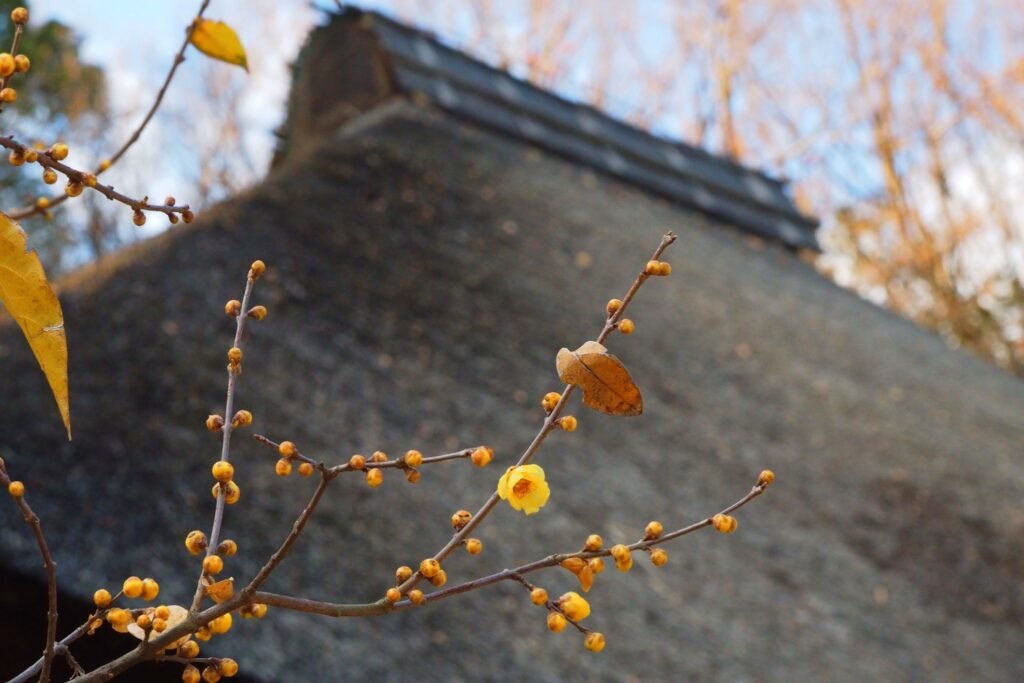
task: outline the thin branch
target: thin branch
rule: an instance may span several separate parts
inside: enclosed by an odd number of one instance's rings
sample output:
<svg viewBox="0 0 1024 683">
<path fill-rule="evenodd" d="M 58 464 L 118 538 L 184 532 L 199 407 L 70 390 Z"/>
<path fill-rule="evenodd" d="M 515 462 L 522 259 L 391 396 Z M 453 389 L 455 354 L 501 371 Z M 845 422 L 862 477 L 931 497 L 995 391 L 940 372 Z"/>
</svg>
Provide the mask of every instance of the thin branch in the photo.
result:
<svg viewBox="0 0 1024 683">
<path fill-rule="evenodd" d="M 286 609 L 338 618 L 376 616 L 417 607 L 407 598 L 392 605 L 383 599 L 372 603 L 354 604 L 335 603 L 264 592 L 256 592 L 251 597 L 251 601 Z M 553 554 L 538 560 L 426 594 L 422 604 L 427 604 L 476 590 L 504 581 L 524 582 L 524 575 L 544 569 L 556 567 L 566 560 L 572 558 L 588 559 L 611 556 L 611 549 L 597 551 L 582 551 Z M 662 535 L 658 538 L 641 540 L 626 546 L 631 552 L 641 551 L 695 532 L 703 528 L 713 525 L 714 515 Z M 759 482 L 744 496 L 732 504 L 722 509 L 718 514 L 729 514 L 744 506 L 764 492 L 768 484 Z"/>
<path fill-rule="evenodd" d="M 87 181 L 90 175 L 67 165 L 53 158 L 45 152 L 35 150 L 16 141 L 12 135 L 0 137 L 0 147 L 4 147 L 24 156 L 33 150 L 37 153 L 35 162 L 41 166 L 59 171 L 70 179 L 83 185 L 83 189 L 87 188 L 102 194 L 110 200 L 122 203 L 137 211 L 161 212 L 169 216 L 176 213 L 183 214 L 190 210 L 188 205 L 179 206 L 175 205 L 160 205 L 148 203 L 145 197 L 141 200 L 132 198 L 117 191 L 111 186 L 96 182 L 91 183 Z"/>
<path fill-rule="evenodd" d="M 373 462 L 367 461 L 365 467 L 361 469 L 354 468 L 348 463 L 328 467 L 322 462 L 309 457 L 296 450 L 295 455 L 291 458 L 314 465 L 323 474 L 329 473 L 333 476 L 346 472 L 357 471 L 364 472 L 372 468 L 389 469 L 414 469 L 405 463 L 404 458 L 397 458 L 382 462 Z M 457 459 L 469 458 L 479 446 L 467 448 L 452 452 L 434 456 L 424 456 L 421 464 L 432 464 Z M 277 450 L 280 444 L 261 434 L 256 434 L 252 437 L 260 443 Z"/>
<path fill-rule="evenodd" d="M 129 137 L 114 154 L 96 167 L 94 174 L 98 176 L 118 161 L 139 139 L 143 131 L 152 119 L 159 108 L 179 65 L 185 61 L 185 53 L 190 43 L 195 24 L 193 21 L 186 29 L 185 37 L 171 64 L 170 68 L 156 97 L 143 119 Z M 42 213 L 46 210 L 35 204 L 9 213 L 10 217 L 15 220 Z M 62 194 L 50 198 L 47 208 L 51 208 L 62 203 L 68 199 L 68 195 Z M 203 0 L 195 18 L 200 19 L 209 5 L 210 0 Z M 20 35 L 21 26 L 18 26 L 14 40 Z M 15 54 L 12 48 L 11 55 Z"/>
<path fill-rule="evenodd" d="M 54 647 L 55 643 L 58 617 L 56 564 L 49 549 L 39 518 L 26 501 L 24 495 L 11 496 L 22 514 L 24 521 L 29 525 L 35 538 L 42 559 L 47 581 L 48 608 L 47 617 L 47 631 L 39 681 L 43 683 L 48 683 L 55 651 Z M 4 463 L 0 458 L 0 484 L 6 489 L 12 484 Z"/>
<path fill-rule="evenodd" d="M 234 406 L 234 395 L 238 377 L 241 372 L 241 365 L 235 366 L 229 364 L 224 417 L 224 423 L 222 427 L 222 446 L 220 460 L 229 461 L 231 434 L 235 428 L 233 424 Z M 248 317 L 250 299 L 257 275 L 250 269 L 240 308 L 236 317 L 236 328 L 233 347 L 241 349 L 243 335 Z M 218 490 L 213 522 L 206 552 L 207 556 L 216 552 L 222 527 L 225 504 L 225 491 L 221 485 Z M 190 612 L 196 613 L 206 591 L 201 571 Z"/>
<path fill-rule="evenodd" d="M 563 409 L 575 389 L 574 385 L 566 385 L 556 406 L 546 417 L 539 431 L 516 463 L 516 466 L 525 465 L 530 461 L 543 443 L 547 436 L 556 426 Z M 441 562 L 458 547 L 476 529 L 499 502 L 499 495 L 495 491 L 473 516 L 468 524 L 454 534 L 450 540 L 432 558 Z M 623 298 L 621 306 L 607 317 L 603 328 L 596 341 L 602 344 L 611 332 L 616 329 L 625 312 L 641 287 L 650 276 L 642 269 Z M 677 235 L 670 231 L 663 236 L 659 245 L 652 255 L 650 260 L 658 260 L 666 249 L 677 239 Z M 398 587 L 399 591 L 404 594 L 410 590 L 423 578 L 418 568 L 411 577 Z"/>
<path fill-rule="evenodd" d="M 9 54 L 13 57 L 17 55 L 17 51 L 24 29 L 24 25 L 18 22 L 15 26 L 15 30 L 10 51 Z M 4 77 L 0 83 L 0 90 L 6 88 L 10 79 L 14 75 L 13 73 Z M 3 107 L 0 103 L 0 112 L 3 112 Z"/>
<path fill-rule="evenodd" d="M 92 620 L 97 617 L 98 613 L 94 613 L 82 624 L 55 645 L 54 650 L 55 654 L 60 654 L 67 651 L 70 644 L 74 642 L 87 633 Z M 14 678 L 9 681 L 9 683 L 25 683 L 41 670 L 45 657 L 40 657 L 39 659 Z"/>
</svg>

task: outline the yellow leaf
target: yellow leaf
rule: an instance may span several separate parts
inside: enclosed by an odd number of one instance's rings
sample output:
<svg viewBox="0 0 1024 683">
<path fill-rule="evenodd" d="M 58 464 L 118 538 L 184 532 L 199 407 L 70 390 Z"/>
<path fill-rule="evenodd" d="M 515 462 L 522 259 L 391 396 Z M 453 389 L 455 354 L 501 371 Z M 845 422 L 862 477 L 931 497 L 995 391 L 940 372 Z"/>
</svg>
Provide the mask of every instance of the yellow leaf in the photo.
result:
<svg viewBox="0 0 1024 683">
<path fill-rule="evenodd" d="M 230 26 L 223 22 L 204 19 L 197 19 L 193 25 L 190 41 L 199 51 L 212 58 L 242 67 L 248 72 L 246 52 L 237 34 Z"/>
<path fill-rule="evenodd" d="M 612 415 L 638 415 L 642 413 L 643 405 L 641 394 L 624 365 L 602 345 L 594 341 L 587 341 L 573 352 L 563 347 L 557 355 L 556 366 L 560 379 L 567 384 L 579 386 L 582 391 L 585 405 L 600 412 Z"/>
<path fill-rule="evenodd" d="M 71 439 L 67 364 L 67 346 L 61 305 L 49 283 L 36 253 L 27 249 L 26 236 L 22 229 L 5 214 L 0 213 L 0 300 L 20 327 L 46 377 L 59 409 L 70 440 Z"/>
</svg>

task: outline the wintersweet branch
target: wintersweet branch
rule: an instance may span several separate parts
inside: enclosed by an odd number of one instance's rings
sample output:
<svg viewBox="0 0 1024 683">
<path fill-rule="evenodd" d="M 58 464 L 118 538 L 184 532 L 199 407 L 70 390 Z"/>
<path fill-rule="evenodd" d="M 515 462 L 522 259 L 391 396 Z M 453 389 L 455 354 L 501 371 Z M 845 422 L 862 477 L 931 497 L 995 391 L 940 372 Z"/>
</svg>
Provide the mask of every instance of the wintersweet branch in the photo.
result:
<svg viewBox="0 0 1024 683">
<path fill-rule="evenodd" d="M 576 389 L 573 385 L 565 385 L 557 403 L 545 418 L 540 429 L 516 463 L 516 467 L 528 464 L 552 430 L 556 428 L 560 416 L 568 399 Z M 466 525 L 457 531 L 452 537 L 432 558 L 440 563 L 463 543 L 472 531 L 477 528 L 498 503 L 500 497 L 494 491 Z M 623 319 L 623 315 L 641 287 L 650 276 L 643 268 L 631 285 L 616 310 L 610 311 L 603 328 L 596 341 L 602 344 L 611 332 L 618 327 Z M 650 260 L 657 261 L 668 247 L 678 238 L 674 232 L 669 231 L 662 238 Z M 416 586 L 423 576 L 418 568 L 411 577 L 398 586 L 398 590 L 403 595 Z"/>
<path fill-rule="evenodd" d="M 39 682 L 45 683 L 49 681 L 52 663 L 55 653 L 56 630 L 58 617 L 56 564 L 49 549 L 39 518 L 24 498 L 24 484 L 19 481 L 12 481 L 8 475 L 4 461 L 0 457 L 0 483 L 9 493 L 21 512 L 24 520 L 30 527 L 35 538 L 42 560 L 47 579 L 48 610 L 47 617 L 47 630 Z"/>
<path fill-rule="evenodd" d="M 9 53 L 12 57 L 16 57 L 18 53 L 17 51 L 24 29 L 25 21 L 16 21 L 14 35 L 12 41 L 12 45 Z M 13 73 L 0 79 L 0 92 L 7 88 L 9 80 L 13 75 Z M 3 99 L 0 97 L 0 112 L 3 112 Z M 27 10 L 25 18 L 27 22 Z"/>
<path fill-rule="evenodd" d="M 250 317 L 250 299 L 256 280 L 264 273 L 266 266 L 262 261 L 256 260 L 250 267 L 242 300 L 229 302 L 226 311 L 236 317 L 236 329 L 232 348 L 228 352 L 228 360 L 227 371 L 228 375 L 224 416 L 220 420 L 219 428 L 222 433 L 222 444 L 220 460 L 217 464 L 224 463 L 224 470 L 230 470 L 230 452 L 231 436 L 234 429 L 251 424 L 252 415 L 247 411 L 234 412 L 235 390 L 238 378 L 241 373 L 243 356 L 242 341 L 247 322 Z M 226 479 L 215 485 L 217 491 L 215 512 L 206 552 L 207 558 L 217 551 L 227 497 L 232 486 L 236 486 L 229 475 Z M 205 583 L 206 569 L 200 575 L 190 611 L 194 613 L 198 608 L 205 591 Z"/>
<path fill-rule="evenodd" d="M 17 142 L 12 135 L 0 137 L 0 146 L 12 150 L 12 160 L 17 160 L 17 163 L 36 163 L 45 168 L 59 172 L 68 178 L 68 191 L 65 196 L 77 195 L 86 188 L 92 189 L 113 201 L 119 202 L 133 209 L 137 215 L 143 211 L 164 213 L 174 221 L 178 220 L 175 214 L 179 214 L 187 220 L 191 220 L 191 212 L 188 205 L 165 204 L 161 205 L 148 203 L 147 198 L 136 199 L 120 193 L 111 186 L 97 182 L 95 175 L 72 168 L 53 157 L 49 151 L 41 151 Z"/>
<path fill-rule="evenodd" d="M 115 164 L 139 139 L 144 130 L 153 118 L 159 108 L 179 66 L 185 61 L 185 53 L 189 45 L 195 24 L 191 23 L 186 29 L 185 37 L 174 59 L 153 103 L 140 123 L 117 151 L 110 157 L 99 162 L 93 173 L 98 176 Z M 9 213 L 12 219 L 17 220 L 43 213 L 47 210 L 64 202 L 70 197 L 66 194 L 62 194 L 47 198 L 40 198 L 46 201 L 38 201 L 31 206 L 27 206 Z M 201 18 L 209 4 L 210 0 L 203 0 L 195 18 Z M 21 26 L 17 26 L 15 37 L 15 46 L 21 31 Z M 12 55 L 15 54 L 12 47 Z"/>
</svg>

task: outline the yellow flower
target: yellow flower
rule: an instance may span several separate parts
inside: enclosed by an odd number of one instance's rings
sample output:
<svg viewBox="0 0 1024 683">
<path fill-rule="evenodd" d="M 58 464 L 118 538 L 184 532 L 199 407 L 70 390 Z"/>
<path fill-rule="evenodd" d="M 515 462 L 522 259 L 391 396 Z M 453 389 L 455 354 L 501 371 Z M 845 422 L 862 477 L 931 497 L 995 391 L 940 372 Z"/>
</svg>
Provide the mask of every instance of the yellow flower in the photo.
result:
<svg viewBox="0 0 1024 683">
<path fill-rule="evenodd" d="M 590 614 L 590 607 L 588 602 L 576 592 L 567 592 L 559 598 L 558 604 L 564 614 L 570 619 L 576 622 L 586 619 Z"/>
<path fill-rule="evenodd" d="M 515 467 L 510 467 L 498 482 L 497 491 L 500 498 L 508 501 L 513 509 L 523 511 L 528 515 L 535 513 L 547 503 L 550 493 L 550 489 L 545 479 L 545 474 L 542 468 L 536 465 L 531 464 Z"/>
</svg>

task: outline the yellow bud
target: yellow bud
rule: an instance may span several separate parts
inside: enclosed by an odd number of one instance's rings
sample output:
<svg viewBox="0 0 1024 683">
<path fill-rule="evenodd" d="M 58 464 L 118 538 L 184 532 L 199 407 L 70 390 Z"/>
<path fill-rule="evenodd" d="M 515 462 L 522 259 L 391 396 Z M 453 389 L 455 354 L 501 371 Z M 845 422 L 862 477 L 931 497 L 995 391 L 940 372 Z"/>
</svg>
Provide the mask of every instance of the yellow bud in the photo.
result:
<svg viewBox="0 0 1024 683">
<path fill-rule="evenodd" d="M 80 181 L 74 180 L 69 180 L 65 187 L 65 193 L 70 197 L 77 197 L 81 195 L 84 190 L 84 185 Z M 0 91 L 0 99 L 2 99 L 2 91 Z"/>
<path fill-rule="evenodd" d="M 135 624 L 144 630 L 148 630 L 152 625 L 152 618 L 147 614 L 144 613 L 137 616 L 135 620 Z"/>
<path fill-rule="evenodd" d="M 397 602 L 401 599 L 401 592 L 396 588 L 389 588 L 386 593 L 386 599 L 389 603 L 393 604 Z"/>
<path fill-rule="evenodd" d="M 31 63 L 29 58 L 23 54 L 19 54 L 14 57 L 15 63 L 15 72 L 24 73 L 30 69 Z"/>
<path fill-rule="evenodd" d="M 660 276 L 667 276 L 671 275 L 672 269 L 671 265 L 667 262 L 662 261 L 659 265 L 659 271 L 657 274 Z"/>
<path fill-rule="evenodd" d="M 644 270 L 645 274 L 650 275 L 660 275 L 660 261 L 652 260 L 647 262 Z"/>
<path fill-rule="evenodd" d="M 251 412 L 247 410 L 238 410 L 232 419 L 232 427 L 238 428 L 251 425 L 253 421 L 253 416 Z"/>
<path fill-rule="evenodd" d="M 424 601 L 424 594 L 422 590 L 417 589 L 413 589 L 408 593 L 408 597 L 410 601 L 415 605 L 421 605 Z"/>
<path fill-rule="evenodd" d="M 279 453 L 282 457 L 289 458 L 294 457 L 299 453 L 294 443 L 290 441 L 282 441 L 278 446 Z"/>
<path fill-rule="evenodd" d="M 204 642 L 209 641 L 212 637 L 212 633 L 209 626 L 202 626 L 195 631 L 194 637 L 199 640 Z"/>
<path fill-rule="evenodd" d="M 612 557 L 617 561 L 623 560 L 631 555 L 629 548 L 623 544 L 615 544 L 610 550 Z"/>
<path fill-rule="evenodd" d="M 84 173 L 82 176 L 82 180 L 83 184 L 87 186 L 92 188 L 96 187 L 98 181 L 95 175 L 91 173 Z"/>
<path fill-rule="evenodd" d="M 201 679 L 201 675 L 199 669 L 193 665 L 189 664 L 183 669 L 182 678 L 183 683 L 199 683 Z"/>
<path fill-rule="evenodd" d="M 29 21 L 29 13 L 27 9 L 19 6 L 12 10 L 10 17 L 15 24 L 23 25 Z"/>
<path fill-rule="evenodd" d="M 766 487 L 775 481 L 775 473 L 771 470 L 763 470 L 760 474 L 757 482 L 757 486 Z"/>
<path fill-rule="evenodd" d="M 423 461 L 423 457 L 422 453 L 416 450 L 410 450 L 405 453 L 404 460 L 405 464 L 410 467 L 417 467 L 421 465 Z"/>
<path fill-rule="evenodd" d="M 315 469 L 312 464 L 307 462 L 303 462 L 298 466 L 297 470 L 300 476 L 305 477 L 311 476 Z"/>
<path fill-rule="evenodd" d="M 668 560 L 668 555 L 667 551 L 661 548 L 656 548 L 651 553 L 651 561 L 654 566 L 659 567 L 664 566 Z"/>
<path fill-rule="evenodd" d="M 559 607 L 568 618 L 576 622 L 586 619 L 590 614 L 591 610 L 588 602 L 576 592 L 571 591 L 564 594 L 559 598 L 558 603 Z"/>
<path fill-rule="evenodd" d="M 125 596 L 129 598 L 137 598 L 141 596 L 143 592 L 143 582 L 138 576 L 132 576 L 125 580 L 122 587 L 122 591 Z"/>
<path fill-rule="evenodd" d="M 25 162 L 25 157 L 23 152 L 19 150 L 12 150 L 10 153 L 8 158 L 9 162 L 12 166 L 22 166 Z"/>
<path fill-rule="evenodd" d="M 48 149 L 49 156 L 58 161 L 64 160 L 68 156 L 69 150 L 67 145 L 63 143 L 56 143 Z"/>
<path fill-rule="evenodd" d="M 444 569 L 440 569 L 434 576 L 428 579 L 432 585 L 439 588 L 445 585 L 447 581 L 447 574 Z"/>
<path fill-rule="evenodd" d="M 13 74 L 16 67 L 14 58 L 10 53 L 4 52 L 0 54 L 0 77 L 6 78 Z"/>
<path fill-rule="evenodd" d="M 478 555 L 482 552 L 483 548 L 483 544 L 481 540 L 476 538 L 468 538 L 465 543 L 467 552 L 471 555 Z"/>
<path fill-rule="evenodd" d="M 375 488 L 379 487 L 383 481 L 383 471 L 379 468 L 372 468 L 367 471 L 366 478 L 367 483 L 370 487 Z"/>
<path fill-rule="evenodd" d="M 419 569 L 421 575 L 428 579 L 435 577 L 441 570 L 441 565 L 436 559 L 428 558 L 421 562 Z"/>
<path fill-rule="evenodd" d="M 207 548 L 207 539 L 205 533 L 199 530 L 192 530 L 187 536 L 185 540 L 185 545 L 192 555 L 197 555 Z M 215 484 L 215 490 L 217 488 Z"/>
<path fill-rule="evenodd" d="M 712 519 L 712 523 L 715 529 L 721 533 L 726 534 L 733 532 L 737 528 L 738 524 L 737 520 L 733 517 L 723 514 L 716 514 Z"/>
<path fill-rule="evenodd" d="M 619 299 L 613 298 L 607 302 L 606 306 L 606 310 L 609 316 L 610 316 L 617 312 L 622 306 L 623 302 Z"/>
<path fill-rule="evenodd" d="M 227 632 L 231 628 L 233 621 L 232 616 L 229 612 L 218 617 L 209 623 L 209 630 L 214 634 L 222 634 Z"/>
<path fill-rule="evenodd" d="M 110 159 L 105 158 L 99 162 L 98 167 L 98 171 L 101 172 L 105 171 L 110 168 L 112 163 Z"/>
<path fill-rule="evenodd" d="M 530 595 L 531 602 L 535 605 L 542 606 L 546 604 L 548 600 L 548 595 L 546 590 L 537 586 L 536 588 L 532 589 Z"/>
<path fill-rule="evenodd" d="M 39 152 L 34 149 L 27 149 L 24 154 L 25 160 L 28 163 L 37 163 L 39 156 Z"/>
<path fill-rule="evenodd" d="M 259 278 L 265 271 L 266 267 L 265 263 L 261 260 L 256 260 L 251 264 L 250 269 L 250 277 L 255 280 Z"/>
<path fill-rule="evenodd" d="M 209 575 L 214 575 L 218 574 L 223 570 L 224 566 L 222 558 L 215 554 L 212 554 L 205 557 L 202 564 L 203 572 Z"/>
<path fill-rule="evenodd" d="M 213 477 L 218 481 L 225 482 L 232 480 L 234 473 L 234 467 L 230 462 L 224 461 L 216 461 L 211 469 Z"/>
<path fill-rule="evenodd" d="M 237 553 L 238 547 L 236 541 L 229 539 L 221 541 L 217 548 L 217 554 L 225 556 L 233 556 Z"/>
<path fill-rule="evenodd" d="M 414 484 L 418 483 L 421 478 L 421 472 L 416 469 L 406 469 L 405 474 L 406 478 L 409 483 Z"/>
<path fill-rule="evenodd" d="M 169 608 L 165 604 L 157 607 L 154 611 L 154 617 L 165 620 L 169 618 L 170 614 Z"/>
<path fill-rule="evenodd" d="M 635 325 L 631 319 L 626 318 L 621 320 L 618 324 L 618 329 L 622 334 L 627 335 L 632 334 L 635 330 Z"/>
<path fill-rule="evenodd" d="M 552 612 L 548 614 L 547 621 L 547 627 L 553 632 L 560 632 L 564 630 L 567 624 L 565 617 L 561 614 L 557 612 Z"/>
<path fill-rule="evenodd" d="M 660 538 L 664 531 L 663 526 L 659 521 L 652 521 L 645 527 L 644 540 L 651 540 Z"/>
<path fill-rule="evenodd" d="M 373 453 L 370 458 L 370 462 L 378 463 L 382 463 L 388 461 L 388 457 L 386 453 L 382 451 L 378 450 Z"/>
<path fill-rule="evenodd" d="M 221 416 L 214 414 L 213 415 L 209 415 L 206 421 L 206 428 L 212 432 L 218 432 L 223 428 L 224 420 Z"/>
<path fill-rule="evenodd" d="M 573 416 L 567 416 L 560 418 L 559 425 L 563 431 L 570 432 L 575 431 L 578 425 L 577 419 Z"/>
<path fill-rule="evenodd" d="M 266 306 L 258 305 L 249 309 L 247 313 L 248 317 L 252 318 L 259 321 L 264 320 L 267 314 Z"/>
<path fill-rule="evenodd" d="M 45 210 L 49 208 L 51 202 L 49 198 L 45 197 L 38 197 L 35 203 L 36 208 L 41 210 Z M 56 182 L 56 175 L 54 172 L 53 177 L 54 178 L 53 182 Z M 45 173 L 44 175 L 44 181 L 45 179 Z"/>
<path fill-rule="evenodd" d="M 147 601 L 155 600 L 159 593 L 159 586 L 158 582 L 151 578 L 145 578 L 142 582 L 142 598 Z"/>
<path fill-rule="evenodd" d="M 198 655 L 200 651 L 200 648 L 197 642 L 193 640 L 188 640 L 178 647 L 177 654 L 178 656 L 186 658 L 192 658 Z"/>
<path fill-rule="evenodd" d="M 110 605 L 112 597 L 109 591 L 105 589 L 100 589 L 94 592 L 93 600 L 97 608 L 104 609 Z"/>
<path fill-rule="evenodd" d="M 600 652 L 605 648 L 605 638 L 603 634 L 599 632 L 591 632 L 586 635 L 584 643 L 586 649 L 595 653 Z"/>
<path fill-rule="evenodd" d="M 106 617 L 107 620 L 115 630 L 124 633 L 128 624 L 132 621 L 130 612 L 125 609 L 116 608 L 108 611 Z"/>
<path fill-rule="evenodd" d="M 144 213 L 140 210 L 135 210 L 133 213 L 133 223 L 137 226 L 142 227 L 146 222 L 146 217 Z"/>
<path fill-rule="evenodd" d="M 584 545 L 584 549 L 591 552 L 601 551 L 603 545 L 603 541 L 602 537 L 596 534 L 592 534 L 588 536 Z"/>
<path fill-rule="evenodd" d="M 451 517 L 451 523 L 453 528 L 457 530 L 464 528 L 472 519 L 472 513 L 465 509 L 456 511 Z"/>
<path fill-rule="evenodd" d="M 206 667 L 205 667 L 202 673 L 202 680 L 206 683 L 217 683 L 221 678 L 221 674 L 215 665 L 211 665 Z"/>
<path fill-rule="evenodd" d="M 484 467 L 490 463 L 493 458 L 493 449 L 483 446 L 474 450 L 471 455 L 471 460 L 473 464 L 479 467 Z"/>
<path fill-rule="evenodd" d="M 241 348 L 237 347 L 233 347 L 228 350 L 227 357 L 230 363 L 236 365 L 240 363 L 243 359 L 243 352 Z"/>
<path fill-rule="evenodd" d="M 398 568 L 395 573 L 396 578 L 396 582 L 399 584 L 403 583 L 407 580 L 412 576 L 413 570 L 408 566 L 403 565 Z"/>
<path fill-rule="evenodd" d="M 605 564 L 603 558 L 598 557 L 587 560 L 593 574 L 595 575 L 599 574 L 603 572 L 605 568 Z"/>
<path fill-rule="evenodd" d="M 632 555 L 630 555 L 621 560 L 616 559 L 616 567 L 619 571 L 624 572 L 630 571 L 633 566 L 633 559 Z"/>
<path fill-rule="evenodd" d="M 290 475 L 292 470 L 292 465 L 290 460 L 286 458 L 280 458 L 275 465 L 275 472 L 278 476 L 285 477 Z"/>
<path fill-rule="evenodd" d="M 230 658 L 221 658 L 218 664 L 219 672 L 225 677 L 233 677 L 238 673 L 239 667 L 236 661 Z"/>
<path fill-rule="evenodd" d="M 545 411 L 549 413 L 554 410 L 561 398 L 561 394 L 557 392 L 549 392 L 542 398 L 542 406 Z"/>
<path fill-rule="evenodd" d="M 359 454 L 356 454 L 350 457 L 349 463 L 349 467 L 355 470 L 360 470 L 364 469 L 366 464 L 366 460 L 364 456 Z"/>
<path fill-rule="evenodd" d="M 214 498 L 217 498 L 220 491 L 223 490 L 226 504 L 231 505 L 237 502 L 240 498 L 240 489 L 234 481 L 230 481 L 223 484 L 214 484 L 211 492 Z"/>
<path fill-rule="evenodd" d="M 25 488 L 23 482 L 19 481 L 11 481 L 8 486 L 8 491 L 11 496 L 16 499 L 20 499 L 24 496 Z"/>
</svg>

